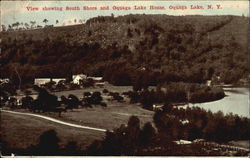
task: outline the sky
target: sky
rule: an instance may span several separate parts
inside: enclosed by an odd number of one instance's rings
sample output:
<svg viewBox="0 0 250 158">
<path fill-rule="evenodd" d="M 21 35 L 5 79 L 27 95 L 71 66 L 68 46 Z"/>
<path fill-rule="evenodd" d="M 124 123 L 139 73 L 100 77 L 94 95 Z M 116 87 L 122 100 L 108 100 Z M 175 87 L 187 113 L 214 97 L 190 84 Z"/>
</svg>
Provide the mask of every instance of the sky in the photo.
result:
<svg viewBox="0 0 250 158">
<path fill-rule="evenodd" d="M 30 24 L 30 21 L 36 21 L 36 24 L 44 26 L 43 20 L 46 18 L 48 21 L 47 25 L 52 25 L 56 26 L 69 25 L 74 24 L 74 19 L 77 19 L 77 24 L 79 21 L 79 19 L 86 20 L 92 17 L 101 16 L 109 16 L 113 13 L 115 17 L 117 16 L 129 14 L 157 14 L 176 15 L 174 16 L 183 15 L 235 15 L 240 16 L 244 15 L 249 17 L 249 2 L 245 0 L 243 1 L 199 1 L 194 1 L 1 1 L 1 25 L 6 25 L 12 24 L 16 22 L 22 23 L 26 23 Z M 44 7 L 61 7 L 64 9 L 61 11 L 43 11 L 42 8 Z M 148 6 L 164 6 L 166 10 L 150 10 Z M 131 7 L 131 10 L 115 10 L 111 9 L 115 6 L 116 7 L 126 6 L 127 7 Z M 97 10 L 82 10 L 83 6 L 88 6 L 97 7 Z M 135 10 L 133 6 L 144 6 L 148 8 L 145 10 Z M 195 5 L 203 6 L 205 9 L 190 9 L 190 5 L 197 6 Z M 65 10 L 66 7 L 76 7 L 77 5 L 81 10 Z M 177 6 L 185 6 L 188 8 L 183 10 L 178 9 L 174 10 L 169 8 L 179 7 Z M 26 7 L 35 7 L 40 9 L 37 11 L 28 11 Z M 109 6 L 109 10 L 100 10 L 99 8 L 103 6 Z M 207 5 L 212 5 L 214 9 L 207 9 Z M 216 9 L 216 5 L 220 5 L 220 9 Z M 56 20 L 60 21 L 56 24 Z"/>
</svg>

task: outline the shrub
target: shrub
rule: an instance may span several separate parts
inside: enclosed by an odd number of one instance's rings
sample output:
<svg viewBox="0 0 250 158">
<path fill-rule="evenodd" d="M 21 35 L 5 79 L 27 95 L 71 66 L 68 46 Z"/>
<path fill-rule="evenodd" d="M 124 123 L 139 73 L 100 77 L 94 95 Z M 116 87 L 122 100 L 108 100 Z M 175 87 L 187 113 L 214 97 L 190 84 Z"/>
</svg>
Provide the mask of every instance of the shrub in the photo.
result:
<svg viewBox="0 0 250 158">
<path fill-rule="evenodd" d="M 108 93 L 109 92 L 106 88 L 105 90 L 104 88 L 103 93 Z"/>
<path fill-rule="evenodd" d="M 94 105 L 100 104 L 103 99 L 100 92 L 95 92 L 90 96 L 92 97 L 87 98 L 86 102 L 87 100 L 87 103 L 92 104 L 96 104 Z"/>
<path fill-rule="evenodd" d="M 140 142 L 139 140 L 141 146 L 146 146 L 154 142 L 153 141 L 153 140 L 156 135 L 156 131 L 150 122 L 147 122 L 144 126 L 140 133 L 139 138 L 140 138 Z"/>
<path fill-rule="evenodd" d="M 31 147 L 32 151 L 33 151 L 33 155 L 42 155 L 49 156 L 58 155 L 60 151 L 59 148 L 59 143 L 60 139 L 58 138 L 57 133 L 53 130 L 49 130 L 47 131 L 46 131 L 40 136 L 39 143 L 38 145 Z"/>
<path fill-rule="evenodd" d="M 105 139 L 100 142 L 95 141 L 87 150 L 88 154 L 93 155 L 97 153 L 101 155 L 133 155 L 138 147 L 139 142 L 140 128 L 140 120 L 135 116 L 130 116 L 128 123 L 128 127 L 123 124 L 118 128 L 113 131 L 114 132 L 107 131 L 106 134 Z"/>
<path fill-rule="evenodd" d="M 70 86 L 69 88 L 70 90 L 79 89 L 80 87 L 78 84 L 70 83 L 69 87 Z"/>
<path fill-rule="evenodd" d="M 99 104 L 103 107 L 107 107 L 107 103 L 103 102 L 102 102 Z"/>
<path fill-rule="evenodd" d="M 81 80 L 81 85 L 84 87 L 90 87 L 94 86 L 94 82 L 95 83 L 93 79 L 92 78 L 88 78 L 85 80 Z"/>
<path fill-rule="evenodd" d="M 25 96 L 27 97 L 23 97 L 21 101 L 22 103 L 21 108 L 30 108 L 32 106 L 33 98 L 29 96 Z"/>
<path fill-rule="evenodd" d="M 84 97 L 88 97 L 92 95 L 91 94 L 90 92 L 85 92 L 83 93 Z"/>
</svg>

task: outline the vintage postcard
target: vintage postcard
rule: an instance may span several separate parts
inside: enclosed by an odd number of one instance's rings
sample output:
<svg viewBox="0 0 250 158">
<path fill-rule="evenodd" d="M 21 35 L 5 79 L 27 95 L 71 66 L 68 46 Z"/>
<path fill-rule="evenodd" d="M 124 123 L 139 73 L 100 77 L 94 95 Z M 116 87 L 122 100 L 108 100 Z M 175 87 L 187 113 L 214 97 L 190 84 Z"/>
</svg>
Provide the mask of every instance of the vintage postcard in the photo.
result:
<svg viewBox="0 0 250 158">
<path fill-rule="evenodd" d="M 249 93 L 250 76 L 249 71 L 249 1 L 197 1 L 193 0 L 181 1 L 113 1 L 50 1 L 1 1 L 0 86 L 1 129 L 0 142 L 0 155 L 4 157 L 35 156 L 246 156 L 250 155 L 249 145 L 250 136 Z"/>
</svg>

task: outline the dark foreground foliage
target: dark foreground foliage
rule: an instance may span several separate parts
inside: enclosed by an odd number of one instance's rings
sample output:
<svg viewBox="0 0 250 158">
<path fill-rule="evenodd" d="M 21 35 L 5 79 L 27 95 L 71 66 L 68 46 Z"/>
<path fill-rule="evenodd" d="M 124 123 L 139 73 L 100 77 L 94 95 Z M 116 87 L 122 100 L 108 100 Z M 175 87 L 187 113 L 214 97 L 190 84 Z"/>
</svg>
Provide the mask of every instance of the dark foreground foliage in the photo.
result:
<svg viewBox="0 0 250 158">
<path fill-rule="evenodd" d="M 249 140 L 250 138 L 249 134 L 250 130 L 250 119 L 245 117 L 240 117 L 237 115 L 229 114 L 225 115 L 221 112 L 213 113 L 209 111 L 206 111 L 198 107 L 188 108 L 185 109 L 181 108 L 175 108 L 170 104 L 165 104 L 162 111 L 157 111 L 154 116 L 154 122 L 157 128 L 159 133 L 163 133 L 172 138 L 173 139 L 183 139 L 187 140 L 204 139 L 209 141 L 213 141 L 223 143 L 233 140 Z"/>
<path fill-rule="evenodd" d="M 162 155 L 169 156 L 215 156 L 228 155 L 232 154 L 225 149 L 213 150 L 214 143 L 206 145 L 199 143 L 185 144 L 179 145 L 173 142 L 182 139 L 191 141 L 199 139 L 204 139 L 209 142 L 226 143 L 232 140 L 249 140 L 249 131 L 250 133 L 249 119 L 240 117 L 233 115 L 227 115 L 225 116 L 220 112 L 214 114 L 198 108 L 176 109 L 170 104 L 165 104 L 162 111 L 157 111 L 154 116 L 154 123 L 157 131 L 149 121 L 141 129 L 139 117 L 131 116 L 127 125 L 122 125 L 112 131 L 107 131 L 104 139 L 95 141 L 85 150 L 80 150 L 77 145 L 77 142 L 69 142 L 65 147 L 61 147 L 57 144 L 61 141 L 57 136 L 57 133 L 53 130 L 45 131 L 40 137 L 38 145 L 32 145 L 26 149 L 12 149 L 4 142 L 2 142 L 2 153 L 7 156 L 11 153 L 15 153 L 19 155 L 74 155 L 113 156 L 128 155 L 126 156 L 138 155 L 145 156 L 149 155 L 162 156 Z M 243 151 L 236 151 L 234 155 L 247 155 L 247 152 Z"/>
</svg>

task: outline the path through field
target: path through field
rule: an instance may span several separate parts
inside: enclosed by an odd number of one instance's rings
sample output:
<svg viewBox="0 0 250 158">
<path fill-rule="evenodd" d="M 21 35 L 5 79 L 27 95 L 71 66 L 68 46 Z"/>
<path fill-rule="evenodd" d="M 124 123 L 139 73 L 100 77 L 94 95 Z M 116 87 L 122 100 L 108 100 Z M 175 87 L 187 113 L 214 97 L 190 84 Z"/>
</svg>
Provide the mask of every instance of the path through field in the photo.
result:
<svg viewBox="0 0 250 158">
<path fill-rule="evenodd" d="M 17 112 L 6 110 L 1 109 L 0 111 L 3 112 L 5 112 L 13 114 L 24 115 L 36 117 L 51 121 L 57 123 L 72 127 L 85 129 L 89 130 L 93 130 L 102 132 L 106 132 L 106 129 L 97 128 L 86 126 L 79 125 L 66 122 L 62 121 L 49 117 L 36 114 L 27 113 L 21 112 Z"/>
</svg>

